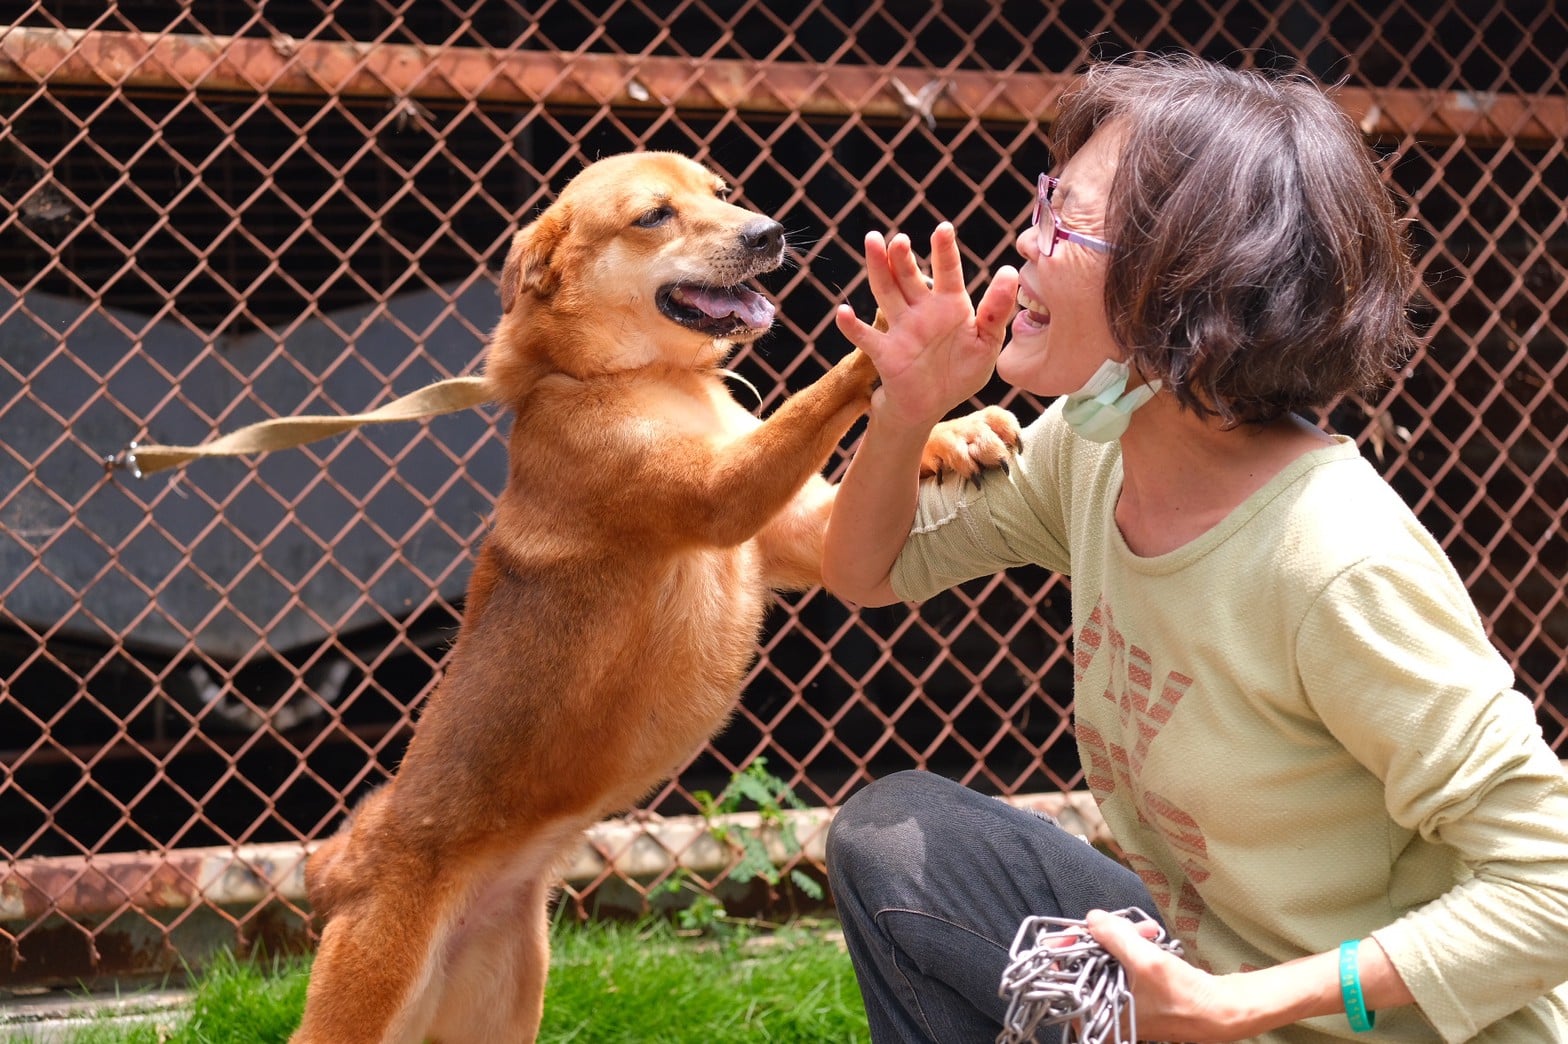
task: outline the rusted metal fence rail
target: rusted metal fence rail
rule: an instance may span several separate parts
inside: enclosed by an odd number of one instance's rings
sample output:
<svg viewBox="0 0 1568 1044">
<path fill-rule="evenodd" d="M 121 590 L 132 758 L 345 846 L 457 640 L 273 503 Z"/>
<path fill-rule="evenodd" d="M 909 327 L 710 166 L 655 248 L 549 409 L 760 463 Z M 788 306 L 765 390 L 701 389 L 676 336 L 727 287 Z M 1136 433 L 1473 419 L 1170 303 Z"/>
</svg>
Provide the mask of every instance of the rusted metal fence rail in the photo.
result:
<svg viewBox="0 0 1568 1044">
<path fill-rule="evenodd" d="M 786 115 L 904 121 L 914 113 L 934 121 L 1051 122 L 1055 101 L 1072 74 L 912 68 L 895 72 L 867 67 L 692 58 L 501 51 L 463 47 L 258 39 L 17 27 L 0 42 L 0 83 L 76 88 L 463 102 L 609 108 L 630 112 L 726 113 L 766 117 Z M 1568 98 L 1487 91 L 1345 87 L 1338 100 L 1368 135 L 1414 135 L 1431 142 L 1464 136 L 1469 143 L 1548 144 L 1568 136 Z"/>
<path fill-rule="evenodd" d="M 771 407 L 845 350 L 829 319 L 838 301 L 869 305 L 857 254 L 866 230 L 957 222 L 973 278 L 1009 260 L 1049 153 L 1055 99 L 1085 58 L 1176 46 L 1240 64 L 1305 66 L 1327 81 L 1379 153 L 1418 250 L 1426 346 L 1402 380 L 1372 401 L 1342 401 L 1323 419 L 1356 438 L 1451 554 L 1558 751 L 1568 753 L 1568 537 L 1568 227 L 1567 21 L 1555 6 L 1469 1 L 1212 5 L 1194 0 L 806 3 L 788 12 L 754 0 L 698 0 L 661 15 L 635 3 L 356 4 L 61 0 L 0 4 L 0 858 L 0 988 L 169 971 L 220 946 L 291 948 L 310 942 L 297 871 L 302 854 L 395 767 L 459 618 L 469 562 L 505 463 L 498 417 L 480 411 L 244 463 L 200 463 L 175 480 L 106 477 L 101 459 L 137 437 L 186 443 L 264 416 L 363 410 L 438 377 L 471 371 L 498 310 L 493 280 L 507 237 L 586 159 L 632 148 L 675 148 L 711 163 L 790 230 L 794 265 L 769 288 L 781 302 L 780 329 L 734 361 Z M 1065 587 L 1028 570 L 968 584 L 921 607 L 852 612 L 821 591 L 779 600 L 733 725 L 646 803 L 646 816 L 596 829 L 569 874 L 564 899 L 585 909 L 645 908 L 674 873 L 744 904 L 768 897 L 725 880 L 729 854 L 704 834 L 693 797 L 760 756 L 813 808 L 797 817 L 806 868 L 819 861 L 823 818 L 859 784 L 898 767 L 925 766 L 994 793 L 1076 814 L 1086 834 L 1102 830 L 1084 796 L 1068 718 L 1071 669 Z M 995 384 L 981 396 L 1032 415 L 1041 404 Z"/>
</svg>

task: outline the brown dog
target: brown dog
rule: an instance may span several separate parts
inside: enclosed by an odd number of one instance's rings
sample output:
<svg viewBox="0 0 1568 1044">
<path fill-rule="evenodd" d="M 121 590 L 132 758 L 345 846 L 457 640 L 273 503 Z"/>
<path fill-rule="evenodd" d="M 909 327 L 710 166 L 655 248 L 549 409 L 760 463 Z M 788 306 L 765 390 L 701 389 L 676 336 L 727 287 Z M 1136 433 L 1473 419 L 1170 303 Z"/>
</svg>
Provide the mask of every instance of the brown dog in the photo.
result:
<svg viewBox="0 0 1568 1044">
<path fill-rule="evenodd" d="M 720 178 L 676 154 L 643 153 L 602 159 L 577 175 L 551 207 L 514 237 L 501 279 L 503 316 L 488 345 L 485 371 L 498 399 L 514 411 L 507 482 L 470 583 L 463 628 L 395 780 L 365 800 L 347 824 L 309 859 L 306 875 L 310 901 L 326 922 L 296 1043 L 534 1041 L 548 964 L 546 906 L 557 866 L 587 825 L 638 800 L 700 748 L 729 715 L 754 652 L 770 588 L 799 589 L 818 583 L 822 532 L 834 491 L 817 473 L 869 400 L 877 374 L 857 350 L 760 423 L 730 397 L 717 368 L 731 348 L 767 330 L 774 308 L 743 282 L 781 263 L 785 242 L 778 223 L 727 202 Z M 996 411 L 942 428 L 927 465 L 971 472 L 1002 457 L 1018 433 L 1008 414 Z"/>
</svg>

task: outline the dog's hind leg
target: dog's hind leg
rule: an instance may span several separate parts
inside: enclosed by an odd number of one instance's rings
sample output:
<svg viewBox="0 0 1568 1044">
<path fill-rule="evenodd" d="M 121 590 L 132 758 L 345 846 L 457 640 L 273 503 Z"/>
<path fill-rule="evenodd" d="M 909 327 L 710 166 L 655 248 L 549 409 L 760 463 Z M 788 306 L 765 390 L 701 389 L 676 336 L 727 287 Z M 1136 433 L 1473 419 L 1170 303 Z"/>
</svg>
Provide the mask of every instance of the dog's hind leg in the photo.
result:
<svg viewBox="0 0 1568 1044">
<path fill-rule="evenodd" d="M 551 888 L 543 876 L 525 881 L 497 901 L 481 901 L 468 910 L 453 942 L 430 1035 L 434 1044 L 534 1044 L 541 1020 L 549 960 L 547 904 Z"/>
<path fill-rule="evenodd" d="M 441 974 L 441 957 L 449 930 L 438 891 L 425 881 L 416 886 L 387 880 L 382 887 L 336 912 L 326 925 L 312 971 L 302 1023 L 291 1040 L 293 1044 L 420 1044 L 434 1008 L 436 982 Z"/>
</svg>

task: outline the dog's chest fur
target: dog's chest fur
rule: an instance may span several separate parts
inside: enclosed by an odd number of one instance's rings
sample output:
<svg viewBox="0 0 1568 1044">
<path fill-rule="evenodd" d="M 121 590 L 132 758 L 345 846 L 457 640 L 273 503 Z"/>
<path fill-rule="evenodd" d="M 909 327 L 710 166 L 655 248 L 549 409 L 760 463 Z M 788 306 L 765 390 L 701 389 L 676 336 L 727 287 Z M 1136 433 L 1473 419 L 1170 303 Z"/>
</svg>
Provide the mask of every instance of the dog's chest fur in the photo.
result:
<svg viewBox="0 0 1568 1044">
<path fill-rule="evenodd" d="M 537 404 L 514 432 L 512 479 L 497 505 L 497 522 L 482 551 L 448 684 L 431 702 L 420 728 L 427 734 L 443 731 L 454 713 L 505 743 L 481 743 L 479 736 L 443 741 L 459 749 L 505 749 L 511 757 L 551 763 L 564 751 L 577 751 L 575 765 L 561 764 L 562 773 L 623 781 L 602 802 L 602 811 L 630 804 L 679 767 L 727 718 L 742 687 L 770 597 L 754 538 L 724 548 L 670 539 L 671 515 L 683 509 L 663 491 L 640 491 L 637 452 L 667 454 L 690 443 L 718 448 L 758 423 L 724 395 L 721 403 L 683 398 L 638 402 L 636 412 L 611 413 L 592 435 L 552 438 L 549 404 Z M 500 763 L 474 772 L 474 783 L 487 792 L 509 776 Z M 531 771 L 530 793 L 516 795 L 525 809 L 548 791 Z M 583 404 L 564 398 L 552 408 L 575 409 Z"/>
</svg>

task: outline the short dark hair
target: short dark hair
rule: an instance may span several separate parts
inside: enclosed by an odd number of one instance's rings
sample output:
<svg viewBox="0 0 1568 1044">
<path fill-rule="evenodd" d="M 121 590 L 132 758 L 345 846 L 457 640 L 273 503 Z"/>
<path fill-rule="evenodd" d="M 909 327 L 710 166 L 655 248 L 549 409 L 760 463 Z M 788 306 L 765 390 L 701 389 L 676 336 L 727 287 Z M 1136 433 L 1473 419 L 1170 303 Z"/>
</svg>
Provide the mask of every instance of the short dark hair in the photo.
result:
<svg viewBox="0 0 1568 1044">
<path fill-rule="evenodd" d="M 1112 122 L 1127 135 L 1109 193 L 1106 230 L 1115 247 L 1107 268 L 1106 305 L 1114 337 L 1146 379 L 1161 378 L 1183 406 L 1233 425 L 1326 406 L 1342 393 L 1368 390 L 1404 364 L 1417 339 L 1406 310 L 1416 286 L 1403 231 L 1363 136 L 1314 79 L 1300 73 L 1241 71 L 1189 56 L 1139 56 L 1092 66 L 1062 98 L 1052 140 L 1058 160 L 1065 163 L 1100 127 Z"/>
</svg>

